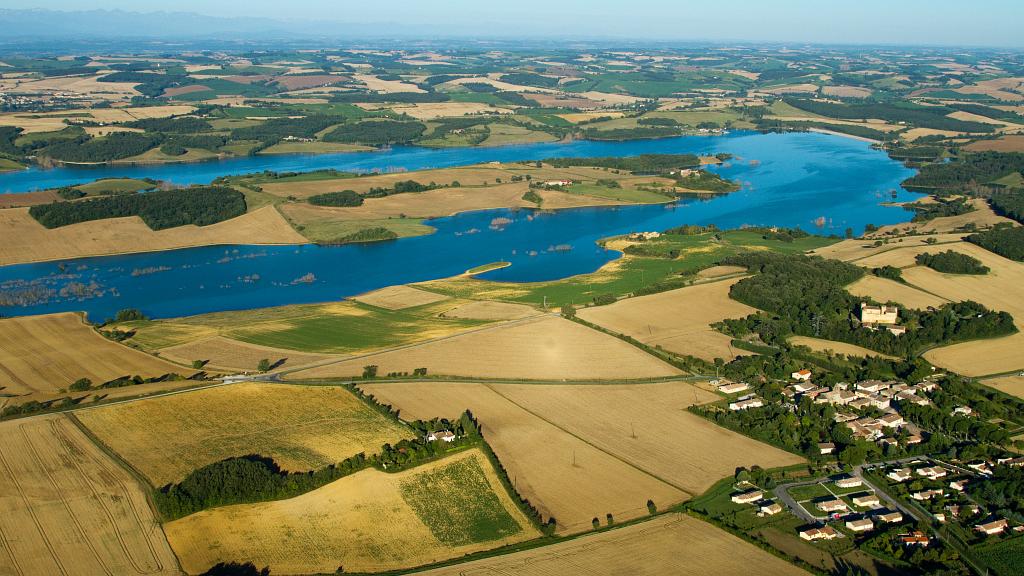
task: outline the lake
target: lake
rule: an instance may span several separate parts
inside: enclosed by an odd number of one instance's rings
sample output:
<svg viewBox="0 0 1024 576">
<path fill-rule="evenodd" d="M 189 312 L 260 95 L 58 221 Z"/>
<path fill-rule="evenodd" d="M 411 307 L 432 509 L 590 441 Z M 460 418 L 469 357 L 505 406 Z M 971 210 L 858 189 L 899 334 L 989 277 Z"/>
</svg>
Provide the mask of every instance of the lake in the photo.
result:
<svg viewBox="0 0 1024 576">
<path fill-rule="evenodd" d="M 299 171 L 327 168 L 356 171 L 413 169 L 564 156 L 622 156 L 646 153 L 732 153 L 734 160 L 713 170 L 744 185 L 741 191 L 707 200 L 685 199 L 666 205 L 586 208 L 547 212 L 526 209 L 471 212 L 427 221 L 438 231 L 431 235 L 379 243 L 331 247 L 307 246 L 222 246 L 0 267 L 0 299 L 7 298 L 0 314 L 19 315 L 81 310 L 97 321 L 123 308 L 134 307 L 155 318 L 339 299 L 384 286 L 448 277 L 487 262 L 510 261 L 512 266 L 483 274 L 482 279 L 522 282 L 551 280 L 594 271 L 620 254 L 596 246 L 599 238 L 636 231 L 659 230 L 682 224 L 714 224 L 722 228 L 756 225 L 797 226 L 816 234 L 841 234 L 849 227 L 859 234 L 866 224 L 882 225 L 908 221 L 913 213 L 882 203 L 913 200 L 921 195 L 900 189 L 899 183 L 914 173 L 865 142 L 817 133 L 760 134 L 740 132 L 721 136 L 626 142 L 578 142 L 486 148 L 433 150 L 407 147 L 378 152 L 315 156 L 269 156 L 184 165 L 33 169 L 0 176 L 0 190 L 27 191 L 111 176 L 149 177 L 181 183 L 206 183 L 218 176 L 266 170 Z M 44 302 L 29 304 L 10 303 L 24 293 Z"/>
</svg>

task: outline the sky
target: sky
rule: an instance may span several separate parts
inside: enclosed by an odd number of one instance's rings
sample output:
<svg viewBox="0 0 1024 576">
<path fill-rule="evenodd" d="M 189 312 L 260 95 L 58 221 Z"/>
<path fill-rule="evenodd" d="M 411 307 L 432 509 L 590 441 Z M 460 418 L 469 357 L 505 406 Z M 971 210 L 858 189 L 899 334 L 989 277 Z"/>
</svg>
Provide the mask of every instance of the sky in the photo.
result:
<svg viewBox="0 0 1024 576">
<path fill-rule="evenodd" d="M 135 12 L 181 11 L 221 17 L 245 15 L 283 20 L 303 20 L 390 24 L 421 31 L 425 37 L 452 35 L 496 36 L 603 37 L 659 40 L 804 42 L 838 44 L 890 44 L 1024 47 L 1024 0 L 730 0 L 726 2 L 682 0 L 519 0 L 508 2 L 480 0 L 176 0 L 171 4 L 146 0 L 4 0 L 2 9 L 36 8 L 62 10 L 116 9 Z"/>
</svg>

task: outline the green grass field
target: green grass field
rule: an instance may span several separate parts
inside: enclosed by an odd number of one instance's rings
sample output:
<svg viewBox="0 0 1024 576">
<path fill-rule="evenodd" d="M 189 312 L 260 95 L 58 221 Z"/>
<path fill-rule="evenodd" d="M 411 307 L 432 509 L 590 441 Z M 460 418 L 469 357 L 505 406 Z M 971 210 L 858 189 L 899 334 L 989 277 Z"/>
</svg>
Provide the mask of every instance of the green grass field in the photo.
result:
<svg viewBox="0 0 1024 576">
<path fill-rule="evenodd" d="M 313 141 L 315 142 L 282 142 L 269 147 L 261 151 L 260 154 L 315 154 L 344 152 L 365 151 L 372 150 L 371 147 L 350 144 L 329 142 Z"/>
<path fill-rule="evenodd" d="M 628 256 L 614 262 L 595 272 L 550 282 L 526 283 L 501 283 L 462 277 L 428 282 L 422 285 L 425 289 L 457 297 L 492 299 L 535 304 L 546 301 L 549 307 L 571 304 L 579 305 L 589 303 L 595 296 L 603 294 L 624 295 L 661 282 L 672 282 L 674 287 L 682 287 L 684 282 L 699 270 L 716 264 L 724 257 L 747 250 L 769 250 L 787 253 L 797 253 L 834 243 L 839 240 L 813 236 L 789 242 L 763 239 L 760 233 L 742 230 L 718 232 L 719 240 L 711 233 L 690 236 L 666 235 L 643 244 L 657 253 L 667 254 L 674 249 L 680 251 L 677 258 L 662 257 Z"/>
<path fill-rule="evenodd" d="M 141 180 L 128 178 L 114 178 L 110 179 L 104 179 L 81 185 L 75 186 L 76 189 L 89 195 L 116 194 L 121 194 L 134 192 L 147 189 L 154 187 L 151 183 Z"/>
<path fill-rule="evenodd" d="M 0 171 L 8 171 L 19 170 L 26 167 L 21 164 L 12 160 L 4 158 L 0 158 Z"/>
<path fill-rule="evenodd" d="M 439 337 L 488 323 L 483 321 L 437 316 L 454 305 L 450 301 L 399 310 L 388 310 L 351 301 L 338 303 L 287 306 L 241 311 L 221 312 L 176 319 L 125 323 L 125 327 L 137 330 L 132 342 L 147 349 L 156 349 L 218 335 L 258 345 L 308 352 L 346 353 L 397 346 L 434 337 Z"/>
<path fill-rule="evenodd" d="M 672 201 L 673 197 L 655 192 L 630 188 L 615 188 L 598 185 L 594 183 L 577 183 L 568 187 L 566 191 L 572 194 L 584 195 L 624 202 L 643 204 L 665 203 Z"/>
<path fill-rule="evenodd" d="M 329 243 L 362 231 L 375 228 L 385 228 L 394 232 L 400 238 L 427 235 L 435 232 L 435 228 L 425 224 L 420 219 L 400 218 L 360 220 L 339 220 L 326 213 L 322 218 L 311 215 L 304 215 L 302 220 L 291 222 L 298 232 L 313 242 Z"/>
<path fill-rule="evenodd" d="M 831 494 L 822 484 L 812 484 L 814 485 L 798 486 L 790 489 L 789 493 L 795 500 L 800 502 L 822 498 L 831 496 Z"/>
<path fill-rule="evenodd" d="M 419 474 L 401 482 L 400 487 L 403 498 L 412 508 L 437 539 L 450 546 L 458 546 L 501 539 L 521 532 L 522 528 L 507 511 L 489 483 L 477 458 L 465 458 L 459 461 Z"/>
<path fill-rule="evenodd" d="M 1010 576 L 1024 573 L 1024 536 L 1017 536 L 992 544 L 985 544 L 973 548 L 973 552 L 986 564 L 995 570 L 999 576 Z"/>
</svg>

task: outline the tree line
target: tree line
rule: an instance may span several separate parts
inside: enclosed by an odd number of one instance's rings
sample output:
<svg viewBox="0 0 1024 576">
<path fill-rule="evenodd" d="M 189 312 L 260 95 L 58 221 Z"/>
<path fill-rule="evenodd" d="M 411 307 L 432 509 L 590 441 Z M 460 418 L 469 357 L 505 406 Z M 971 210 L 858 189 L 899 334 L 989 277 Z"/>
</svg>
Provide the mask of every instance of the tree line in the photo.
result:
<svg viewBox="0 0 1024 576">
<path fill-rule="evenodd" d="M 915 260 L 919 265 L 923 265 L 942 273 L 985 275 L 991 270 L 979 260 L 971 256 L 951 250 L 934 254 L 924 253 L 917 255 Z"/>
<path fill-rule="evenodd" d="M 47 228 L 54 228 L 94 220 L 132 216 L 139 216 L 153 231 L 191 224 L 199 226 L 209 225 L 242 215 L 246 212 L 246 202 L 243 194 L 231 188 L 214 186 L 202 186 L 177 190 L 161 190 L 140 194 L 101 197 L 72 202 L 58 202 L 33 206 L 29 210 L 29 214 Z"/>
</svg>

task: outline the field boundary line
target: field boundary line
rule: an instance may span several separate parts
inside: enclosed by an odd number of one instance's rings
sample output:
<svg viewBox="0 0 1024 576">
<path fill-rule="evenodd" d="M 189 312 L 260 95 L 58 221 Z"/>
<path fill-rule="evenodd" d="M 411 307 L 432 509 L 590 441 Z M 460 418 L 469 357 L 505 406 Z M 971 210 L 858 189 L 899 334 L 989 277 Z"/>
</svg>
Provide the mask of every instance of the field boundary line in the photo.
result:
<svg viewBox="0 0 1024 576">
<path fill-rule="evenodd" d="M 18 428 L 25 441 L 28 451 L 32 458 L 46 477 L 58 497 L 63 508 L 81 537 L 84 544 L 90 551 L 98 564 L 106 574 L 113 576 L 113 572 L 99 553 L 93 541 L 83 527 L 81 521 L 75 513 L 68 500 L 53 474 L 43 461 L 38 449 L 28 433 L 26 423 L 19 423 Z M 56 433 L 52 419 L 49 423 L 52 430 Z M 112 527 L 116 530 L 116 524 Z M 84 478 L 79 479 L 84 482 Z"/>
<path fill-rule="evenodd" d="M 295 367 L 267 374 L 269 376 L 279 378 L 295 372 L 319 368 L 343 362 L 347 362 L 381 354 L 405 350 L 475 333 L 538 321 L 548 316 L 559 317 L 557 313 L 547 313 L 516 320 L 504 321 L 489 324 L 461 332 L 427 340 L 374 351 L 340 358 L 333 358 L 323 361 Z"/>
<path fill-rule="evenodd" d="M 167 537 L 167 533 L 164 529 L 164 521 L 156 502 L 153 497 L 153 493 L 157 490 L 141 473 L 138 469 L 125 459 L 112 448 L 104 443 L 72 412 L 67 412 L 66 416 L 82 433 L 91 442 L 117 465 L 121 466 L 139 485 L 145 498 L 145 502 L 153 513 L 154 522 L 167 543 L 167 547 L 170 551 L 179 574 L 185 574 L 185 570 L 181 568 L 181 561 L 178 557 L 178 553 L 171 544 Z M 181 392 L 188 392 L 188 390 L 181 390 Z M 215 385 L 224 385 L 222 382 Z M 124 402 L 132 402 L 130 399 Z"/>
<path fill-rule="evenodd" d="M 50 553 L 51 557 L 61 574 L 67 576 L 68 572 L 61 562 L 44 530 L 43 530 L 35 511 L 26 495 L 23 487 L 14 473 L 0 446 L 0 462 L 11 479 L 27 509 L 28 512 L 46 548 Z"/>
<path fill-rule="evenodd" d="M 641 468 L 634 464 L 596 445 L 584 438 L 556 423 L 521 405 L 502 393 L 495 389 L 493 385 L 488 384 L 484 384 L 485 387 L 502 398 L 518 408 L 558 429 L 600 452 L 642 473 L 682 492 L 690 498 L 697 496 L 689 490 L 681 487 L 672 482 Z"/>
<path fill-rule="evenodd" d="M 94 498 L 101 506 L 109 520 L 120 545 L 126 557 L 138 574 L 152 574 L 162 572 L 164 567 L 150 539 L 147 535 L 145 524 L 139 513 L 124 481 L 119 478 L 116 483 L 117 488 L 121 493 L 135 523 L 138 527 L 147 547 L 152 555 L 153 564 L 157 567 L 155 571 L 146 571 L 134 556 L 131 549 L 128 545 L 120 527 L 106 503 L 97 490 L 96 485 L 82 468 L 82 463 L 72 458 L 72 463 L 84 482 L 88 487 Z M 55 420 L 51 422 L 51 427 L 56 437 L 70 449 L 76 444 L 74 440 L 68 436 L 67 431 Z M 90 455 L 82 450 L 82 455 L 100 468 L 109 472 L 110 468 L 107 462 Z"/>
</svg>

